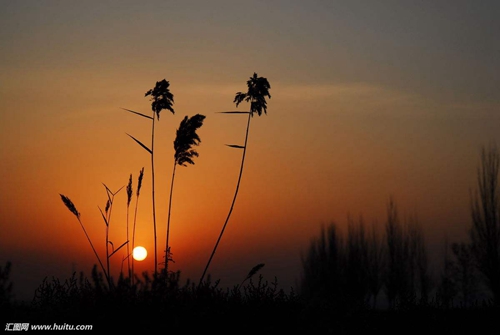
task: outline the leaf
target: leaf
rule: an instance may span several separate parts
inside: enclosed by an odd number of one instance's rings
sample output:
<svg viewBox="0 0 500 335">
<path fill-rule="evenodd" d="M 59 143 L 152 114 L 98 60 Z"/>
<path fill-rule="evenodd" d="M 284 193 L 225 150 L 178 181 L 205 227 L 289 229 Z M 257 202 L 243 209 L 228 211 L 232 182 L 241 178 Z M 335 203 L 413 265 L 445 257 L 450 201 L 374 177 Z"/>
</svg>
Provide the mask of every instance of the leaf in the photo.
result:
<svg viewBox="0 0 500 335">
<path fill-rule="evenodd" d="M 116 253 L 118 251 L 130 241 L 127 241 L 125 242 L 121 245 L 108 256 L 110 257 Z"/>
<path fill-rule="evenodd" d="M 152 150 L 150 149 L 141 142 L 135 138 L 131 135 L 127 133 L 127 135 L 131 137 L 134 140 L 141 146 L 151 154 L 152 154 Z"/>
<path fill-rule="evenodd" d="M 114 196 L 126 186 L 124 184 L 123 186 L 119 188 L 116 192 L 112 193 L 113 195 Z"/>
<path fill-rule="evenodd" d="M 99 209 L 105 222 L 106 226 L 109 226 L 107 219 L 99 206 L 98 207 Z"/>
<path fill-rule="evenodd" d="M 260 263 L 252 268 L 248 274 L 245 280 L 247 280 L 251 278 L 253 276 L 265 265 L 264 263 Z"/>
<path fill-rule="evenodd" d="M 112 200 L 110 194 L 112 195 L 113 194 L 111 190 L 108 188 L 106 184 L 102 183 L 106 190 L 108 198 L 108 202 L 112 202 Z M 107 206 L 106 211 L 107 213 L 108 208 L 108 204 Z"/>
<path fill-rule="evenodd" d="M 123 108 L 122 109 L 135 114 L 141 116 L 152 120 L 153 118 L 153 117 L 137 112 L 127 109 Z"/>
<path fill-rule="evenodd" d="M 237 145 L 233 145 L 227 144 L 225 145 L 233 148 L 244 149 L 245 147 L 246 146 Z"/>
</svg>

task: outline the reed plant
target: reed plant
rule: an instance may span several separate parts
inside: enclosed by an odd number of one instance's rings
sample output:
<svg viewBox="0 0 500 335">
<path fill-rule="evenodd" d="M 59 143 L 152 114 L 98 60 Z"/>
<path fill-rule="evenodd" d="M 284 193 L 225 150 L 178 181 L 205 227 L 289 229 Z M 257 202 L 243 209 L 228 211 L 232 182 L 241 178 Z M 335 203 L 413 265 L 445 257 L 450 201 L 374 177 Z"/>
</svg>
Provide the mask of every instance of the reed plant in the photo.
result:
<svg viewBox="0 0 500 335">
<path fill-rule="evenodd" d="M 62 194 L 60 194 L 61 199 L 67 208 L 77 219 L 89 243 L 91 247 L 106 278 L 108 285 L 111 286 L 111 283 L 109 275 L 96 250 L 81 220 L 81 216 L 76 207 L 69 197 L 66 196 Z"/>
<path fill-rule="evenodd" d="M 257 73 L 254 73 L 247 82 L 247 92 L 237 92 L 233 101 L 237 107 L 244 101 L 250 103 L 250 111 L 226 111 L 221 113 L 230 114 L 248 114 L 247 124 L 244 145 L 237 145 L 231 144 L 227 146 L 239 149 L 243 149 L 243 150 L 239 174 L 235 192 L 233 198 L 228 214 L 222 227 L 221 231 L 211 254 L 198 284 L 202 283 L 226 228 L 228 222 L 233 210 L 239 190 L 245 159 L 247 148 L 250 122 L 255 112 L 260 117 L 263 111 L 267 115 L 267 104 L 266 97 L 271 98 L 269 91 L 271 87 L 267 79 L 263 77 L 258 77 Z"/>
<path fill-rule="evenodd" d="M 201 140 L 196 131 L 202 126 L 205 118 L 204 115 L 197 114 L 189 118 L 187 115 L 182 121 L 176 133 L 176 137 L 174 141 L 174 163 L 171 182 L 168 210 L 165 255 L 165 272 L 168 273 L 168 262 L 172 260 L 169 243 L 170 229 L 170 222 L 172 203 L 172 197 L 177 164 L 185 167 L 189 164 L 194 165 L 193 158 L 199 156 L 198 152 L 192 147 L 200 144 Z"/>
<path fill-rule="evenodd" d="M 174 101 L 174 97 L 170 90 L 170 82 L 164 79 L 157 82 L 154 88 L 149 90 L 145 93 L 145 97 L 150 96 L 152 101 L 151 106 L 153 114 L 149 116 L 142 113 L 123 108 L 124 110 L 151 120 L 151 146 L 149 147 L 131 135 L 127 134 L 129 136 L 144 149 L 150 154 L 151 161 L 152 183 L 152 210 L 153 220 L 154 242 L 154 258 L 155 276 L 157 273 L 158 264 L 157 255 L 156 214 L 155 197 L 155 185 L 154 154 L 155 132 L 155 120 L 159 120 L 161 111 L 165 109 L 169 111 L 173 114 L 175 114 L 173 107 Z"/>
<path fill-rule="evenodd" d="M 105 187 L 108 199 L 107 200 L 104 213 L 98 205 L 98 207 L 106 226 L 105 232 L 106 248 L 106 267 L 108 276 L 110 276 L 110 257 L 114 254 L 125 245 L 128 244 L 128 240 L 118 247 L 115 251 L 113 242 L 109 240 L 109 231 L 110 227 L 112 210 L 114 202 L 114 198 L 117 193 L 123 188 L 123 186 L 119 188 L 116 192 L 112 192 L 103 182 L 103 186 Z M 111 255 L 109 252 L 109 245 L 113 249 Z"/>
<path fill-rule="evenodd" d="M 137 214 L 139 200 L 140 192 L 142 186 L 142 182 L 144 173 L 144 167 L 139 171 L 138 182 L 136 192 L 136 197 L 134 213 L 133 225 L 132 234 L 132 250 L 134 250 L 135 246 L 135 234 L 136 230 Z M 131 277 L 132 285 L 134 282 L 134 259 L 132 256 L 132 262 Z M 130 257 L 130 252 L 128 255 L 129 259 Z"/>
<path fill-rule="evenodd" d="M 132 195 L 133 191 L 132 186 L 132 174 L 130 174 L 129 181 L 127 185 L 126 192 L 127 190 L 127 197 L 126 218 L 126 233 L 127 241 L 130 241 L 129 234 L 129 213 L 130 203 L 132 199 Z M 127 246 L 127 257 L 126 255 L 127 263 L 127 269 L 128 277 L 130 278 L 131 277 L 131 273 L 130 254 L 131 256 L 130 249 L 130 243 L 128 243 Z"/>
</svg>

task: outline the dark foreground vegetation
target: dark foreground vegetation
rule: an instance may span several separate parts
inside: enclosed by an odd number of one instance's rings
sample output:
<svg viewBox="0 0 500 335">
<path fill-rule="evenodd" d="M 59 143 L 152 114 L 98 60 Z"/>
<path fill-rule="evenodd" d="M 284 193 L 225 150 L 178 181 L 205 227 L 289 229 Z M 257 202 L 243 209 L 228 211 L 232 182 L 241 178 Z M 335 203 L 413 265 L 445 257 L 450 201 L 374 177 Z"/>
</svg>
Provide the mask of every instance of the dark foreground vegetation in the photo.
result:
<svg viewBox="0 0 500 335">
<path fill-rule="evenodd" d="M 347 299 L 340 304 L 324 299 L 311 299 L 292 290 L 286 292 L 280 288 L 276 280 L 268 282 L 261 276 L 250 277 L 241 284 L 230 289 L 221 289 L 216 282 L 211 282 L 209 277 L 200 286 L 188 281 L 180 285 L 180 273 L 170 273 L 167 279 L 163 274 L 153 278 L 145 274 L 132 285 L 128 279 L 121 278 L 109 288 L 103 275 L 95 267 L 90 278 L 76 274 L 62 281 L 55 278 L 44 280 L 38 288 L 31 303 L 20 303 L 12 300 L 10 294 L 12 287 L 8 280 L 8 267 L 2 269 L 1 308 L 2 322 L 14 322 L 36 324 L 68 324 L 72 325 L 93 324 L 93 330 L 109 331 L 134 330 L 144 332 L 155 331 L 176 332 L 215 331 L 226 334 L 362 334 L 381 331 L 385 334 L 464 334 L 468 333 L 491 334 L 498 330 L 499 309 L 487 303 L 468 306 L 449 306 L 435 299 L 425 304 L 416 302 L 396 305 L 390 308 L 379 309 L 368 305 L 354 305 Z"/>
</svg>

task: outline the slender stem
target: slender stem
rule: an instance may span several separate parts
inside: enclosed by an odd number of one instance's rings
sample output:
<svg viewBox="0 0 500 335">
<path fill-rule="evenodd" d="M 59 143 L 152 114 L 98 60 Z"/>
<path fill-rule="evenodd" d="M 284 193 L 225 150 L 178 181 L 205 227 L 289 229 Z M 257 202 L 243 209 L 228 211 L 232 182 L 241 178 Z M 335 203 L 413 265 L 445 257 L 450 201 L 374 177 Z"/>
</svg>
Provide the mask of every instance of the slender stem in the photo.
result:
<svg viewBox="0 0 500 335">
<path fill-rule="evenodd" d="M 127 243 L 127 254 L 128 276 L 130 279 L 131 275 L 131 271 L 130 256 L 130 243 Z M 127 208 L 126 225 L 126 237 L 128 242 L 129 240 L 129 204 L 127 204 Z M 123 266 L 123 263 L 122 264 Z"/>
<path fill-rule="evenodd" d="M 137 211 L 138 205 L 139 195 L 137 195 L 136 199 L 134 215 L 134 219 L 132 237 L 132 253 L 135 247 L 135 235 L 136 227 Z M 134 259 L 132 256 L 132 281 L 131 279 L 132 285 L 134 282 Z"/>
<path fill-rule="evenodd" d="M 201 285 L 208 269 L 222 236 L 224 232 L 230 217 L 233 210 L 239 189 L 241 179 L 243 171 L 244 164 L 247 147 L 248 138 L 250 122 L 252 114 L 249 112 L 248 117 L 247 126 L 245 139 L 240 170 L 236 188 L 235 192 L 229 212 L 213 250 L 202 275 L 200 279 L 199 285 Z"/>
<path fill-rule="evenodd" d="M 110 201 L 109 211 L 108 220 L 107 218 L 108 224 L 106 227 L 106 245 L 107 265 L 107 269 L 108 277 L 111 278 L 110 269 L 110 265 L 109 258 L 110 260 L 109 251 L 109 228 L 111 221 L 111 217 L 113 204 L 114 198 L 114 194 L 113 194 Z"/>
<path fill-rule="evenodd" d="M 157 272 L 157 243 L 156 226 L 156 222 L 155 199 L 155 184 L 154 161 L 154 138 L 155 120 L 155 116 L 153 112 L 152 131 L 152 135 L 151 154 L 151 158 L 152 180 L 152 209 L 153 217 L 154 239 L 154 273 L 156 276 Z"/>
<path fill-rule="evenodd" d="M 109 278 L 110 272 L 109 254 L 109 219 L 108 221 L 108 225 L 106 225 L 106 242 L 105 240 L 106 246 L 106 261 L 107 275 Z"/>
<path fill-rule="evenodd" d="M 96 257 L 105 275 L 109 286 L 110 286 L 110 282 L 109 277 L 99 256 L 91 240 L 86 231 L 86 230 L 79 217 L 77 217 L 78 220 L 87 238 Z"/>
<path fill-rule="evenodd" d="M 168 272 L 169 250 L 169 244 L 170 224 L 170 216 L 171 212 L 172 198 L 174 183 L 177 162 L 178 161 L 174 160 L 174 164 L 172 176 L 170 193 L 168 210 L 167 227 L 166 241 L 165 258 L 165 273 L 167 276 Z"/>
</svg>

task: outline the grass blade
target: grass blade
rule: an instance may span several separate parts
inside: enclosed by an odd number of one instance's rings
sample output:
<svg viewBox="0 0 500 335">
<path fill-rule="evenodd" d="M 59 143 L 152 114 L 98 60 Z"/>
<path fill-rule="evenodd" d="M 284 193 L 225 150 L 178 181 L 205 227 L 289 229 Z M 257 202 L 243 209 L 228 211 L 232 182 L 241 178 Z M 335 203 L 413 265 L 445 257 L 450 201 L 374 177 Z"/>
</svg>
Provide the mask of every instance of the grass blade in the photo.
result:
<svg viewBox="0 0 500 335">
<path fill-rule="evenodd" d="M 130 241 L 127 241 L 125 242 L 121 245 L 108 256 L 110 257 L 118 251 Z"/>
<path fill-rule="evenodd" d="M 104 214 L 99 206 L 98 207 L 105 222 L 106 226 L 109 226 L 108 221 Z"/>
<path fill-rule="evenodd" d="M 141 146 L 151 154 L 152 154 L 152 150 L 148 148 L 148 147 L 138 140 L 131 135 L 127 133 L 127 135 L 131 137 L 134 140 Z"/>
<path fill-rule="evenodd" d="M 122 108 L 124 110 L 135 114 L 141 116 L 152 120 L 153 118 L 153 117 L 137 112 L 133 111 L 128 109 Z"/>
<path fill-rule="evenodd" d="M 247 280 L 254 276 L 265 264 L 264 263 L 260 263 L 252 268 L 248 274 L 245 280 Z"/>
</svg>

